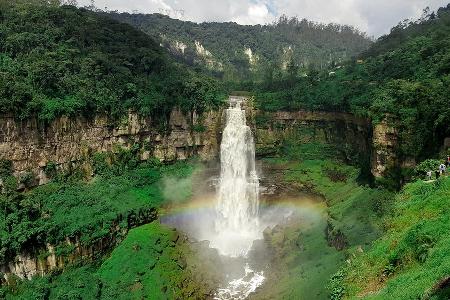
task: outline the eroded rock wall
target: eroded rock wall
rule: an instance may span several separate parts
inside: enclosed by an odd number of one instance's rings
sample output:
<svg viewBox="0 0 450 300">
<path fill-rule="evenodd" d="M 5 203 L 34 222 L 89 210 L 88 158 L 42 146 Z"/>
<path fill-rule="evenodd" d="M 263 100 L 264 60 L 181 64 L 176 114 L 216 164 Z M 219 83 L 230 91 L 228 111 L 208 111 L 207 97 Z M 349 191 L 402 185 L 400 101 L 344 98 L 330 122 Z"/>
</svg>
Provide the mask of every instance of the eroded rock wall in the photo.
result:
<svg viewBox="0 0 450 300">
<path fill-rule="evenodd" d="M 26 173 L 33 173 L 35 185 L 41 185 L 48 182 L 46 167 L 51 161 L 60 169 L 82 166 L 88 156 L 98 152 L 114 152 L 121 148 L 129 149 L 134 145 L 140 145 L 140 154 L 142 161 L 153 157 L 165 161 L 183 160 L 197 154 L 203 160 L 217 159 L 224 119 L 222 110 L 208 112 L 200 116 L 193 114 L 186 114 L 175 108 L 171 113 L 165 130 L 161 131 L 161 124 L 149 118 L 139 117 L 136 113 L 130 112 L 119 122 L 114 122 L 106 116 L 98 115 L 91 119 L 81 117 L 73 118 L 61 117 L 46 125 L 35 119 L 20 121 L 11 116 L 0 116 L 0 159 L 12 161 L 14 175 L 19 176 Z M 305 111 L 264 113 L 253 109 L 252 105 L 246 105 L 247 122 L 255 133 L 257 153 L 261 156 L 272 154 L 285 137 L 295 130 L 304 132 L 301 142 L 319 142 L 337 145 L 347 153 L 369 156 L 372 174 L 376 177 L 382 177 L 388 168 L 399 163 L 395 153 L 397 145 L 397 134 L 395 128 L 386 121 L 372 127 L 370 120 L 356 117 L 352 114 L 332 112 L 311 112 Z"/>
<path fill-rule="evenodd" d="M 387 171 L 398 166 L 399 160 L 397 155 L 398 141 L 398 133 L 397 129 L 393 126 L 393 122 L 389 122 L 388 119 L 384 119 L 383 121 L 375 125 L 373 131 L 373 135 L 372 142 L 373 150 L 371 162 L 372 166 L 372 174 L 376 177 L 383 177 Z"/>
<path fill-rule="evenodd" d="M 161 131 L 161 125 L 149 118 L 139 117 L 136 113 L 130 112 L 119 122 L 114 122 L 107 117 L 98 115 L 91 119 L 80 117 L 75 118 L 61 117 L 46 125 L 35 119 L 20 121 L 11 116 L 0 116 L 0 159 L 8 160 L 12 162 L 13 171 L 16 176 L 26 173 L 32 173 L 35 177 L 35 183 L 41 185 L 48 181 L 44 168 L 51 162 L 57 165 L 59 169 L 65 169 L 71 166 L 82 164 L 85 159 L 95 152 L 114 152 L 121 148 L 128 149 L 134 145 L 140 145 L 140 154 L 142 161 L 154 156 L 162 161 L 171 161 L 189 158 L 194 155 L 198 155 L 205 160 L 212 159 L 217 155 L 218 141 L 217 133 L 219 126 L 221 111 L 204 113 L 201 117 L 194 114 L 185 114 L 175 108 L 171 113 L 165 130 Z M 193 124 L 198 124 L 202 123 L 201 131 L 195 131 Z"/>
<path fill-rule="evenodd" d="M 256 118 L 256 144 L 257 152 L 261 155 L 273 153 L 285 138 L 291 138 L 295 137 L 299 143 L 322 143 L 336 146 L 342 149 L 342 155 L 349 160 L 355 159 L 350 156 L 356 156 L 363 155 L 370 156 L 371 150 L 371 146 L 372 130 L 370 120 L 356 117 L 352 114 L 332 112 L 318 112 L 298 111 L 294 112 L 257 113 Z"/>
</svg>

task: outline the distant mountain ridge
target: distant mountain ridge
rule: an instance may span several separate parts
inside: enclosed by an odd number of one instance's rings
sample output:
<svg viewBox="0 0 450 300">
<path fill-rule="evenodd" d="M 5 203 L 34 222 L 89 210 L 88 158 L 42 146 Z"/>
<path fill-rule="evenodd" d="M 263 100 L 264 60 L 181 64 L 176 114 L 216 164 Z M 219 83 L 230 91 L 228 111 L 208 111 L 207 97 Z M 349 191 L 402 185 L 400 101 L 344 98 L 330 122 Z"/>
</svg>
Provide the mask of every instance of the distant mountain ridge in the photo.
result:
<svg viewBox="0 0 450 300">
<path fill-rule="evenodd" d="M 288 69 L 291 64 L 301 68 L 311 68 L 322 69 L 353 57 L 368 49 L 372 42 L 365 34 L 350 26 L 345 25 L 316 23 L 303 19 L 281 17 L 276 23 L 269 25 L 240 25 L 232 22 L 222 23 L 215 22 L 198 24 L 193 22 L 177 20 L 161 14 L 136 14 L 109 12 L 109 16 L 117 20 L 130 24 L 148 34 L 159 42 L 175 56 L 190 65 L 201 66 L 221 76 L 231 79 L 238 79 L 245 78 L 251 75 L 262 74 L 268 66 L 281 69 Z"/>
</svg>

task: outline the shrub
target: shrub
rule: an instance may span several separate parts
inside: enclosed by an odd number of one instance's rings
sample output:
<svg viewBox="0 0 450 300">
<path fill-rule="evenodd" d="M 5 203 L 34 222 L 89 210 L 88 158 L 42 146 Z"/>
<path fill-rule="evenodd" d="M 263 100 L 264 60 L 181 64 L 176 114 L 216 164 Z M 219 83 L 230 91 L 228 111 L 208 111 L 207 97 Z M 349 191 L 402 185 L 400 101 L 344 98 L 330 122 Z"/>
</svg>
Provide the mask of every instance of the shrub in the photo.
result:
<svg viewBox="0 0 450 300">
<path fill-rule="evenodd" d="M 29 187 L 33 184 L 34 178 L 34 174 L 31 172 L 26 172 L 22 174 L 21 174 L 18 179 L 19 183 L 25 185 L 25 187 Z"/>
<path fill-rule="evenodd" d="M 192 125 L 192 130 L 195 132 L 201 133 L 206 131 L 207 129 L 205 125 L 198 123 L 200 124 L 196 124 Z"/>
<path fill-rule="evenodd" d="M 57 173 L 57 164 L 55 162 L 49 161 L 51 162 L 48 162 L 44 169 L 45 174 L 49 177 L 52 178 L 56 177 Z"/>
<path fill-rule="evenodd" d="M 103 174 L 107 172 L 109 170 L 110 166 L 107 161 L 108 155 L 107 153 L 95 153 L 92 157 L 92 161 L 95 175 L 96 174 Z"/>
<path fill-rule="evenodd" d="M 338 170 L 337 168 L 332 168 L 334 169 L 326 169 L 325 172 L 326 176 L 333 182 L 346 182 L 348 177 L 342 170 Z"/>
<path fill-rule="evenodd" d="M 441 163 L 441 161 L 436 159 L 427 159 L 416 166 L 414 170 L 414 177 L 416 178 L 420 178 L 425 176 L 428 171 L 436 171 Z"/>
<path fill-rule="evenodd" d="M 338 300 L 343 299 L 345 293 L 345 289 L 343 285 L 343 281 L 346 273 L 345 270 L 341 269 L 331 277 L 327 286 L 327 288 L 330 292 L 329 299 L 334 300 Z"/>
<path fill-rule="evenodd" d="M 17 189 L 18 185 L 17 179 L 13 176 L 9 176 L 4 179 L 3 180 L 3 188 L 2 193 L 6 194 L 7 195 L 11 195 L 15 193 Z"/>
<path fill-rule="evenodd" d="M 4 159 L 1 159 L 0 162 L 0 178 L 4 178 L 10 176 L 12 173 L 12 161 Z"/>
</svg>

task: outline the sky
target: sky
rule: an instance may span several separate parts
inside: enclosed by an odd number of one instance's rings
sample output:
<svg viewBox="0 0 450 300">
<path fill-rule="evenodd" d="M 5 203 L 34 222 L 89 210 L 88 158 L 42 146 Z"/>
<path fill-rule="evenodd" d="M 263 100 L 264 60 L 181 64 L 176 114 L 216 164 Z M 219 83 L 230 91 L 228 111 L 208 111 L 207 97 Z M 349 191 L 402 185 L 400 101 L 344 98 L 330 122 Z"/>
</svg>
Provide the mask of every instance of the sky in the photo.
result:
<svg viewBox="0 0 450 300">
<path fill-rule="evenodd" d="M 415 19 L 421 16 L 424 8 L 428 6 L 433 10 L 448 4 L 450 0 L 94 0 L 97 8 L 129 12 L 152 13 L 156 12 L 165 14 L 175 18 L 197 22 L 212 21 L 222 22 L 231 21 L 241 24 L 262 24 L 271 23 L 283 14 L 292 17 L 305 18 L 312 21 L 352 25 L 371 36 L 376 37 L 389 33 L 390 29 L 404 19 L 411 18 Z M 91 0 L 77 0 L 80 6 L 90 5 Z"/>
</svg>

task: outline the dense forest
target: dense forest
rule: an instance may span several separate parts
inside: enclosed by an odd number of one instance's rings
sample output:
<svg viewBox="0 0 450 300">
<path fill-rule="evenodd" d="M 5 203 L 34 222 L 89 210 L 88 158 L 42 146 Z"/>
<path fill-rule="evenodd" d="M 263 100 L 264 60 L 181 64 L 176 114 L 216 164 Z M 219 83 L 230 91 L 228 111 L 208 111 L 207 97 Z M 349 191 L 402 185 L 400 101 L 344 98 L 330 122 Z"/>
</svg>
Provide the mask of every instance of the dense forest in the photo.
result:
<svg viewBox="0 0 450 300">
<path fill-rule="evenodd" d="M 393 121 L 400 134 L 400 156 L 424 159 L 438 150 L 444 138 L 450 134 L 450 108 L 448 104 L 450 92 L 450 55 L 448 50 L 450 46 L 450 5 L 418 21 L 402 24 L 392 29 L 392 34 L 382 37 L 358 58 L 341 65 L 322 72 L 311 70 L 306 74 L 302 74 L 296 67 L 291 68 L 284 74 L 269 72 L 263 82 L 247 82 L 236 88 L 254 91 L 259 108 L 268 111 L 286 110 L 293 111 L 301 109 L 311 110 L 344 111 L 371 118 L 375 124 L 387 117 Z"/>
<path fill-rule="evenodd" d="M 165 116 L 173 106 L 178 105 L 187 110 L 201 110 L 219 104 L 220 99 L 218 82 L 204 75 L 177 65 L 157 43 L 143 33 L 126 24 L 118 22 L 85 9 L 78 9 L 73 6 L 60 6 L 58 1 L 24 1 L 2 0 L 0 4 L 0 112 L 11 113 L 20 118 L 36 116 L 43 120 L 51 120 L 57 116 L 99 113 L 106 113 L 118 118 L 128 109 L 133 109 L 144 115 Z"/>
<path fill-rule="evenodd" d="M 274 144 L 275 151 L 260 157 L 262 183 L 282 191 L 262 204 L 263 209 L 280 204 L 303 212 L 298 221 L 285 214 L 286 222 L 264 230 L 263 239 L 271 253 L 263 255 L 266 281 L 249 299 L 417 299 L 444 300 L 450 297 L 449 218 L 450 176 L 423 179 L 426 171 L 435 170 L 449 152 L 442 150 L 442 141 L 450 135 L 450 4 L 415 21 L 403 21 L 375 43 L 353 27 L 333 24 L 327 25 L 285 17 L 270 25 L 244 26 L 233 23 L 201 23 L 183 22 L 158 14 L 147 15 L 106 12 L 93 8 L 76 8 L 75 1 L 43 0 L 0 0 L 0 114 L 12 115 L 19 120 L 35 117 L 47 124 L 59 116 L 106 114 L 118 120 L 130 109 L 151 117 L 163 125 L 172 109 L 180 106 L 184 112 L 201 112 L 222 107 L 225 92 L 236 91 L 253 96 L 255 128 L 268 120 L 271 112 L 303 110 L 307 111 L 346 112 L 366 118 L 370 126 L 386 121 L 398 132 L 398 158 L 415 158 L 418 166 L 393 170 L 374 184 L 368 173 L 371 150 L 367 150 L 364 169 L 355 161 L 340 156 L 342 146 L 316 138 L 316 129 L 274 127 L 267 131 L 281 130 L 282 138 Z M 195 176 L 207 172 L 210 180 L 212 166 L 196 160 L 161 162 L 153 157 L 142 161 L 139 144 L 132 140 L 129 147 L 103 153 L 87 153 L 82 162 L 89 167 L 60 169 L 54 161 L 41 167 L 48 178 L 48 184 L 34 188 L 32 173 L 15 174 L 13 163 L 8 157 L 0 159 L 0 267 L 19 264 L 25 252 L 43 263 L 54 254 L 64 266 L 28 280 L 0 273 L 0 299 L 211 299 L 224 279 L 227 260 L 218 265 L 218 251 L 163 224 L 161 216 L 180 213 L 195 196 Z M 74 256 L 78 246 L 93 251 L 88 257 Z M 196 217 L 197 202 L 187 211 Z"/>
<path fill-rule="evenodd" d="M 109 12 L 108 15 L 120 21 L 128 23 L 148 34 L 157 40 L 174 55 L 183 61 L 193 65 L 202 66 L 211 73 L 223 78 L 228 81 L 233 81 L 248 78 L 260 78 L 267 68 L 286 69 L 290 64 L 304 68 L 325 69 L 331 65 L 347 60 L 367 49 L 372 42 L 367 36 L 353 27 L 335 24 L 321 24 L 302 19 L 283 17 L 273 24 L 252 26 L 233 23 L 222 23 L 206 22 L 201 24 L 173 19 L 167 16 L 159 14 L 133 14 Z"/>
</svg>

